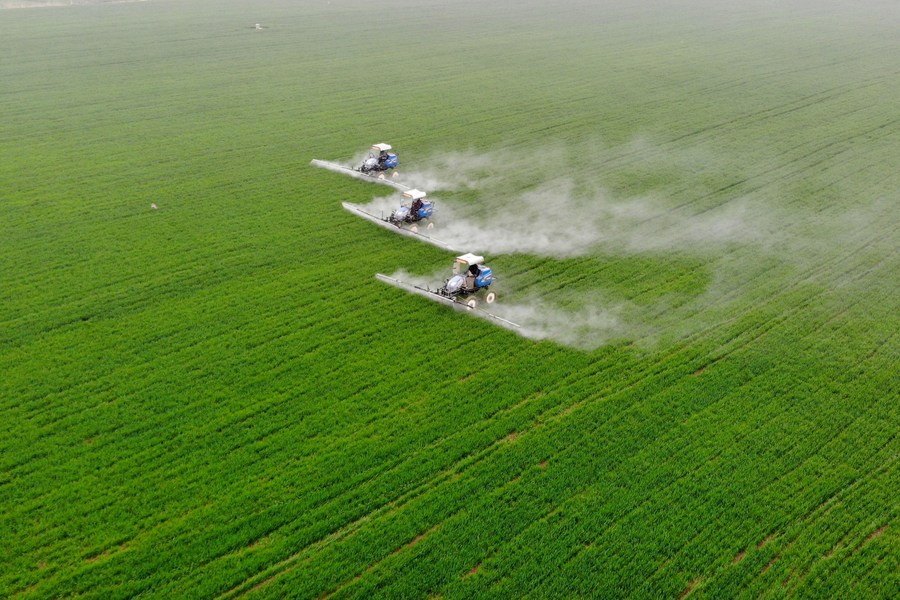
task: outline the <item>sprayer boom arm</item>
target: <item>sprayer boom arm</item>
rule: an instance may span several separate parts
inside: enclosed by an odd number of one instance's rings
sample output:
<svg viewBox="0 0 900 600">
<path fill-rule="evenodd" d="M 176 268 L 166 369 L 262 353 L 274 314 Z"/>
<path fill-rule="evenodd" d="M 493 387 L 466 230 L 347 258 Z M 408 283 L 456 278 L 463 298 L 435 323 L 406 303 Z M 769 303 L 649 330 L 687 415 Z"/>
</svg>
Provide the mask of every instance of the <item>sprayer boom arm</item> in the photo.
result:
<svg viewBox="0 0 900 600">
<path fill-rule="evenodd" d="M 376 278 L 386 283 L 405 290 L 425 297 L 438 302 L 449 305 L 458 310 L 471 312 L 480 317 L 491 320 L 511 329 L 520 329 L 521 326 L 499 316 L 479 308 L 470 306 L 439 294 L 436 290 L 432 290 L 426 287 L 418 286 L 384 274 L 377 273 Z"/>
</svg>

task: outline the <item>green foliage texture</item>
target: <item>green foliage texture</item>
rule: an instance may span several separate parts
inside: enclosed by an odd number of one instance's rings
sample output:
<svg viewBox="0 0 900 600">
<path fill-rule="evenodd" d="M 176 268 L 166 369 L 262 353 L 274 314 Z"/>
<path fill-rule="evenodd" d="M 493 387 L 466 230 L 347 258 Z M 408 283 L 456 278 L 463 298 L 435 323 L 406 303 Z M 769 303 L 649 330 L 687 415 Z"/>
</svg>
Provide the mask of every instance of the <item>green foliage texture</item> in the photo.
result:
<svg viewBox="0 0 900 600">
<path fill-rule="evenodd" d="M 899 597 L 898 582 L 900 244 L 900 15 L 894 2 L 842 3 L 546 1 L 154 1 L 0 11 L 0 596 L 22 598 L 622 597 L 663 598 Z M 647 198 L 694 216 L 738 204 L 774 214 L 761 243 L 598 252 L 560 258 L 520 253 L 489 256 L 511 303 L 520 295 L 567 303 L 575 293 L 633 309 L 624 328 L 590 348 L 528 338 L 378 283 L 372 275 L 404 268 L 424 276 L 448 268 L 453 255 L 367 224 L 339 207 L 389 192 L 309 165 L 310 158 L 345 160 L 380 140 L 394 144 L 407 171 L 455 151 L 469 156 L 556 157 L 553 175 L 600 187 L 613 199 Z M 499 214 L 549 174 L 515 159 L 488 167 L 509 196 L 485 198 L 478 189 L 446 190 L 449 199 Z"/>
</svg>

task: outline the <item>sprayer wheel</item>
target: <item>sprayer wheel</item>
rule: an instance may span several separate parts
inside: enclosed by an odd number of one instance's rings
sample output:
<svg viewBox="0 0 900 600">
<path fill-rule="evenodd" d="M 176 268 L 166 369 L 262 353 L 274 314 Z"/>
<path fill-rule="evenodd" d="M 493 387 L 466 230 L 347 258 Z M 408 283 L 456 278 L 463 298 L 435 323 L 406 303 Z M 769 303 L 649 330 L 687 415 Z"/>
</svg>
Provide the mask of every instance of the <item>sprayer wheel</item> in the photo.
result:
<svg viewBox="0 0 900 600">
<path fill-rule="evenodd" d="M 430 230 L 434 229 L 434 223 L 430 222 L 427 225 L 427 229 Z"/>
<path fill-rule="evenodd" d="M 486 297 L 485 299 L 486 303 L 491 304 L 495 301 L 497 295 L 493 292 L 489 292 Z"/>
<path fill-rule="evenodd" d="M 477 303 L 476 299 L 472 298 L 465 302 L 467 306 L 472 309 L 476 308 L 477 304 Z"/>
<path fill-rule="evenodd" d="M 409 227 L 409 231 L 416 233 L 418 232 L 418 226 L 414 224 Z"/>
</svg>

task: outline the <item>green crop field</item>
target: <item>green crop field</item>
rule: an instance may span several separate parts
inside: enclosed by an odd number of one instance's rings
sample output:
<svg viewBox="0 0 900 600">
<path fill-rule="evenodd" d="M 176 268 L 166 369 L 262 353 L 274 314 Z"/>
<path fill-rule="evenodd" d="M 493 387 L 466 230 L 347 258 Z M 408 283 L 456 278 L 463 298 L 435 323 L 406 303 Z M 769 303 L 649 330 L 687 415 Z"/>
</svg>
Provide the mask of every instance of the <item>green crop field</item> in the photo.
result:
<svg viewBox="0 0 900 600">
<path fill-rule="evenodd" d="M 900 594 L 900 10 L 895 0 L 748 2 L 616 0 L 426 1 L 157 0 L 32 8 L 0 1 L 0 383 L 0 598 L 567 598 L 898 598 Z M 441 227 L 487 259 L 498 277 L 498 310 L 524 326 L 518 333 L 378 282 L 376 272 L 441 283 L 455 255 L 375 226 L 340 208 L 342 203 L 396 202 L 393 190 L 309 166 L 312 158 L 351 162 L 375 142 L 390 142 L 400 155 L 400 174 L 437 197 Z"/>
</svg>

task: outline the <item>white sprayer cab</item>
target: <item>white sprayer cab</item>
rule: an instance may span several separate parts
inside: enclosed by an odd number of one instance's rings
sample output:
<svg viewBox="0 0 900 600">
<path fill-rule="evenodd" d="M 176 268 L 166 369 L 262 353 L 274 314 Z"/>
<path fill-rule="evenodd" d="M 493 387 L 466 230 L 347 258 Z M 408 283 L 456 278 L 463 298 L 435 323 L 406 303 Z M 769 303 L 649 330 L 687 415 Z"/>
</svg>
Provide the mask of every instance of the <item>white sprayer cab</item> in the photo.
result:
<svg viewBox="0 0 900 600">
<path fill-rule="evenodd" d="M 392 148 L 389 144 L 381 143 L 377 143 L 379 144 L 374 144 L 371 148 L 373 151 L 378 152 L 391 150 Z"/>
<path fill-rule="evenodd" d="M 484 263 L 484 258 L 470 253 L 467 253 L 456 258 L 453 267 L 453 272 L 456 273 L 465 272 L 469 266 Z"/>
<path fill-rule="evenodd" d="M 423 199 L 426 197 L 426 193 L 422 191 L 415 189 L 407 191 L 402 194 L 404 199 L 412 200 Z"/>
</svg>

